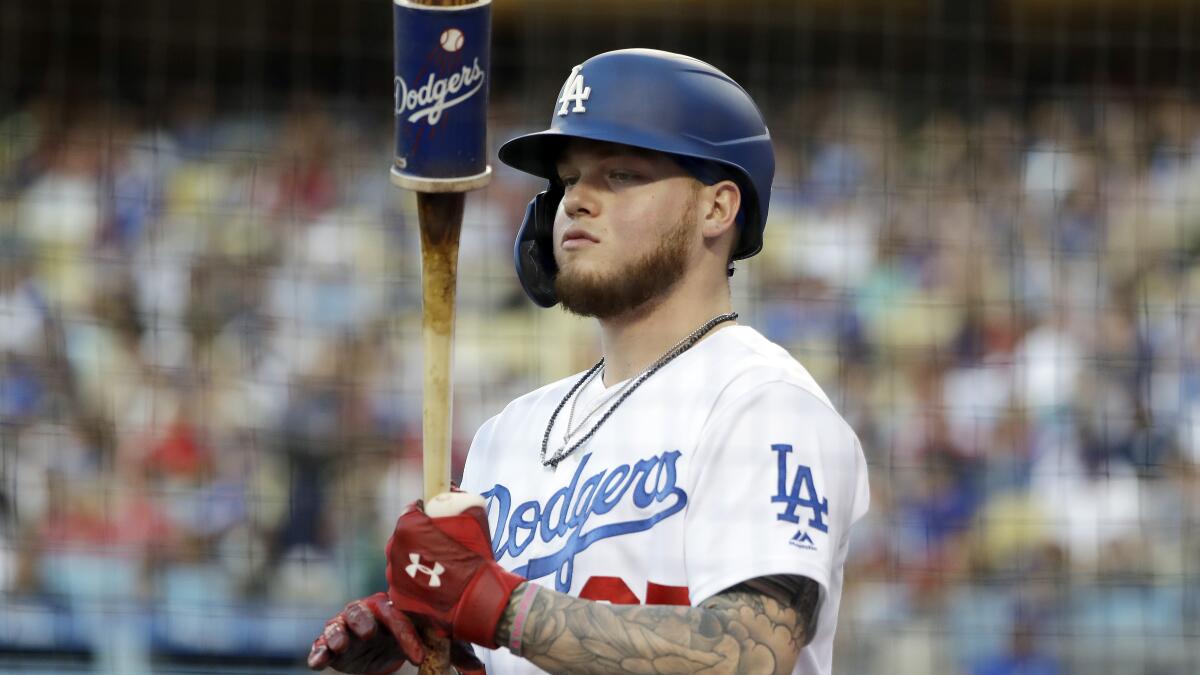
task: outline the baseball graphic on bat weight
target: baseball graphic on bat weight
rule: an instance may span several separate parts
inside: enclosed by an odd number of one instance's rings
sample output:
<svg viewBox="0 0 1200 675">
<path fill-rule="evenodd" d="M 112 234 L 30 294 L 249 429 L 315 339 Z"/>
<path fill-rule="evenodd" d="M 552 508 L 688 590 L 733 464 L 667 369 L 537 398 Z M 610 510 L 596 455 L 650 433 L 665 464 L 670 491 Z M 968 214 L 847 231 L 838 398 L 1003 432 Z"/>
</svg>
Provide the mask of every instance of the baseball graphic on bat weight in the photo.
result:
<svg viewBox="0 0 1200 675">
<path fill-rule="evenodd" d="M 448 28 L 440 35 L 440 44 L 442 48 L 449 52 L 457 52 L 464 46 L 464 35 L 462 31 L 456 28 Z"/>
</svg>

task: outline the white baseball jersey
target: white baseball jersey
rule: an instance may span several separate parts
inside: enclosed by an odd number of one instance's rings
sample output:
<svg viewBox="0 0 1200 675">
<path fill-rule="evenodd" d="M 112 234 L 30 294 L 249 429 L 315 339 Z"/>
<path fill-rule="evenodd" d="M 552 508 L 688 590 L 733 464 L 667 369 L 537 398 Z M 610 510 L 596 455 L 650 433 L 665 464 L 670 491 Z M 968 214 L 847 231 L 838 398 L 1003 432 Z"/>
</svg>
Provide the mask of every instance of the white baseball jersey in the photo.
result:
<svg viewBox="0 0 1200 675">
<path fill-rule="evenodd" d="M 742 581 L 766 575 L 799 574 L 817 581 L 822 589 L 819 622 L 813 641 L 801 651 L 794 673 L 829 675 L 849 529 L 868 509 L 867 468 L 859 441 L 806 370 L 782 349 L 748 326 L 729 326 L 712 334 L 647 379 L 582 446 L 552 470 L 539 462 L 540 447 L 550 415 L 580 376 L 558 381 L 515 400 L 481 427 L 469 451 L 462 488 L 486 496 L 496 558 L 503 567 L 542 585 L 577 597 L 623 603 L 694 605 Z M 621 383 L 605 388 L 598 376 L 582 390 L 574 410 L 575 425 L 600 404 L 580 436 L 605 413 Z M 476 648 L 491 674 L 541 672 L 502 648 L 492 651 Z M 562 446 L 570 402 L 551 431 L 548 457 Z"/>
</svg>

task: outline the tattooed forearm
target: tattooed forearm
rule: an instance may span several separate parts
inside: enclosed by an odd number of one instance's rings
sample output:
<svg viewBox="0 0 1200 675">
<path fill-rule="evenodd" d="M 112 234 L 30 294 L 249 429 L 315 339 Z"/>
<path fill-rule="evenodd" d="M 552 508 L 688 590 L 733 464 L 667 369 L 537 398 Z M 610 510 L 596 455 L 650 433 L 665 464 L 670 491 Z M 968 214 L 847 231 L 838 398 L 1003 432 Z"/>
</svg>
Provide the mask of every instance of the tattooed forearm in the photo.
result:
<svg viewBox="0 0 1200 675">
<path fill-rule="evenodd" d="M 791 673 L 800 650 L 808 641 L 809 618 L 802 615 L 797 606 L 784 605 L 773 596 L 742 585 L 716 595 L 698 607 L 614 605 L 584 600 L 540 588 L 523 629 L 521 655 L 551 673 Z M 518 587 L 498 627 L 497 638 L 500 644 L 508 644 L 513 616 L 528 585 Z"/>
<path fill-rule="evenodd" d="M 775 599 L 783 606 L 795 608 L 805 622 L 803 626 L 804 644 L 810 641 L 816 630 L 820 606 L 820 585 L 811 579 L 796 575 L 771 575 L 748 580 L 731 588 L 727 591 L 742 591 L 763 594 Z"/>
</svg>

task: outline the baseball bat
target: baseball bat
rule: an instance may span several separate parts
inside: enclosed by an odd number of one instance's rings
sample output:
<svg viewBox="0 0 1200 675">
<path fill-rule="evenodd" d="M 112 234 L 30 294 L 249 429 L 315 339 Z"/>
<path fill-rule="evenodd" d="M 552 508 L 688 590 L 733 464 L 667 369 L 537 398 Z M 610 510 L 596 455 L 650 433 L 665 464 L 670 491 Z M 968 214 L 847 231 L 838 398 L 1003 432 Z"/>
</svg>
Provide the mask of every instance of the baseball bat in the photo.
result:
<svg viewBox="0 0 1200 675">
<path fill-rule="evenodd" d="M 417 194 L 419 225 L 421 241 L 423 317 L 424 376 L 423 427 L 423 491 L 426 501 L 450 489 L 451 364 L 456 298 L 457 264 L 465 195 L 461 193 L 421 193 Z"/>
<path fill-rule="evenodd" d="M 465 126 L 452 127 L 453 121 L 442 120 L 442 110 L 410 126 L 399 143 L 412 153 L 401 159 L 399 145 L 392 175 L 394 184 L 417 191 L 422 268 L 423 400 L 422 424 L 423 462 L 423 493 L 426 501 L 450 489 L 452 397 L 451 370 L 456 298 L 458 253 L 466 191 L 485 186 L 491 175 L 485 159 L 472 151 L 461 151 L 467 145 L 482 146 L 484 120 L 480 114 L 483 108 L 476 107 L 474 113 L 465 115 Z M 449 640 L 428 629 L 423 635 L 428 651 L 418 671 L 423 675 L 441 675 L 449 671 Z M 448 31 L 428 26 L 413 30 L 415 23 L 408 27 L 415 32 L 404 37 L 411 42 L 438 37 L 434 31 L 441 31 L 444 58 L 451 60 L 462 47 L 464 38 L 456 23 Z M 409 114 L 408 84 L 397 72 L 397 124 L 405 125 L 404 115 Z M 395 3 L 444 8 L 481 4 L 479 0 L 399 0 Z M 437 65 L 423 64 L 422 77 Z M 452 13 L 439 11 L 429 16 L 451 17 Z M 401 48 L 400 24 L 397 25 L 397 50 Z M 469 40 L 480 40 L 479 35 L 467 30 Z M 419 111 L 406 119 L 410 123 L 422 116 Z M 459 137 L 466 137 L 467 141 L 454 146 Z M 451 146 L 441 146 L 444 139 L 451 140 Z M 420 106 L 421 91 L 414 98 Z M 476 71 L 461 71 L 473 77 Z M 471 77 L 463 76 L 461 82 L 468 82 Z M 468 160 L 460 163 L 459 154 Z"/>
<path fill-rule="evenodd" d="M 426 501 L 450 489 L 451 363 L 456 294 L 457 264 L 461 226 L 465 197 L 464 193 L 417 193 L 421 242 L 423 315 L 424 393 L 422 422 L 423 454 L 423 492 Z M 449 669 L 449 641 L 426 630 L 424 637 L 429 649 L 419 671 L 421 675 L 441 675 Z"/>
</svg>

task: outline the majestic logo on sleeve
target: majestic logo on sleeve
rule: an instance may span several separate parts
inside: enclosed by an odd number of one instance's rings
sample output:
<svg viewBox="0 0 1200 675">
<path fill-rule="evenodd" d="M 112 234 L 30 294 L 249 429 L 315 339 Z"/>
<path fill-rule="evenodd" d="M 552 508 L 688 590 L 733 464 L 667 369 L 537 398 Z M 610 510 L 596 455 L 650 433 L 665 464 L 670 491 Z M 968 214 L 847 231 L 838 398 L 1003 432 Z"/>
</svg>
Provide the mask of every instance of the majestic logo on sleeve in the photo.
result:
<svg viewBox="0 0 1200 675">
<path fill-rule="evenodd" d="M 562 547 L 556 552 L 530 560 L 513 572 L 529 579 L 537 579 L 554 572 L 556 590 L 569 593 L 572 582 L 575 557 L 600 540 L 649 530 L 657 523 L 681 511 L 687 505 L 687 494 L 677 483 L 676 463 L 682 453 L 670 451 L 629 464 L 623 464 L 585 476 L 591 453 L 583 457 L 569 484 L 554 493 L 544 504 L 535 500 L 513 505 L 510 491 L 500 483 L 482 494 L 488 499 L 489 517 L 495 516 L 492 545 L 497 561 L 505 556 L 518 557 L 538 536 L 544 542 L 562 541 Z M 590 519 L 610 512 L 627 498 L 646 516 L 640 518 L 588 527 Z"/>
<path fill-rule="evenodd" d="M 824 533 L 828 533 L 828 526 L 824 518 L 829 513 L 829 503 L 827 498 L 820 497 L 817 491 L 811 467 L 801 464 L 797 465 L 793 474 L 788 472 L 788 455 L 794 450 L 790 444 L 773 444 L 770 449 L 777 453 L 777 494 L 771 497 L 771 503 L 781 503 L 785 505 L 784 510 L 777 515 L 777 520 L 793 523 L 799 523 L 802 517 L 796 511 L 803 508 L 811 511 L 812 515 L 807 522 L 808 527 Z M 791 539 L 792 544 L 801 548 L 816 550 L 816 545 L 808 531 L 801 529 Z"/>
<path fill-rule="evenodd" d="M 581 66 L 577 64 L 572 70 L 562 90 L 561 96 L 557 101 L 562 104 L 556 113 L 560 116 L 566 116 L 569 112 L 574 113 L 587 112 L 583 103 L 589 99 L 591 92 L 591 87 L 585 86 Z M 568 106 L 573 103 L 574 107 L 568 110 Z"/>
<path fill-rule="evenodd" d="M 424 118 L 431 127 L 438 124 L 444 111 L 469 99 L 483 87 L 487 75 L 476 58 L 471 65 L 467 65 L 447 77 L 438 78 L 431 72 L 426 82 L 418 87 L 410 89 L 403 77 L 398 76 L 394 78 L 394 113 L 397 117 L 407 114 L 407 122 L 416 122 Z"/>
<path fill-rule="evenodd" d="M 795 535 L 793 535 L 789 542 L 792 545 L 801 548 L 811 550 L 818 550 L 815 542 L 809 533 L 805 530 L 798 530 Z"/>
</svg>

